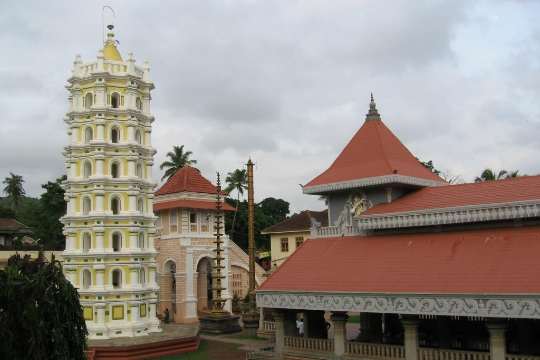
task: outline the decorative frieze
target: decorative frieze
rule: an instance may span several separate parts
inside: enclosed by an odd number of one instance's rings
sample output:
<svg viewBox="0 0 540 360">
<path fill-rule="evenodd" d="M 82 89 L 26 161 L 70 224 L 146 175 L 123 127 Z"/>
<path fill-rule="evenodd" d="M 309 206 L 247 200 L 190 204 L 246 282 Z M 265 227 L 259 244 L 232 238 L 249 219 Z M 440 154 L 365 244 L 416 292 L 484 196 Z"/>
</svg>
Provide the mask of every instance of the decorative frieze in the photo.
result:
<svg viewBox="0 0 540 360">
<path fill-rule="evenodd" d="M 258 291 L 257 296 L 257 306 L 267 308 L 309 310 L 368 312 L 394 314 L 477 317 L 496 318 L 517 318 L 540 319 L 540 295 L 516 296 L 440 295 L 403 295 L 395 294 L 381 295 L 373 294 L 321 293 L 277 292 L 270 292 Z"/>
</svg>

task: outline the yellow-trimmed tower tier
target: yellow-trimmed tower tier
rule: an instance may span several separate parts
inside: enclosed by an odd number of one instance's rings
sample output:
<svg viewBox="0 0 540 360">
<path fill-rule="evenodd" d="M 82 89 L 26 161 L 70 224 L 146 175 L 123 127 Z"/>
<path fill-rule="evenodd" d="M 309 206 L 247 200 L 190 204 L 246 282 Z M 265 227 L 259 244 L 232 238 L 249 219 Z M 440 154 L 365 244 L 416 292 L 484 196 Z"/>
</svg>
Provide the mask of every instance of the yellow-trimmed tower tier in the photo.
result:
<svg viewBox="0 0 540 360">
<path fill-rule="evenodd" d="M 150 112 L 150 93 L 154 86 L 149 76 L 149 65 L 137 66 L 131 54 L 123 61 L 111 31 L 96 61 L 85 63 L 77 56 L 67 87 L 69 93 L 69 110 L 65 118 L 70 141 L 64 152 L 67 174 L 65 194 L 68 205 L 66 215 L 62 218 L 66 239 L 66 248 L 64 252 L 64 272 L 79 292 L 90 339 L 137 336 L 160 331 L 156 311 L 159 289 L 156 281 L 155 218 L 153 211 L 153 193 L 155 186 L 151 172 L 155 151 L 151 145 L 151 126 L 154 119 Z"/>
</svg>

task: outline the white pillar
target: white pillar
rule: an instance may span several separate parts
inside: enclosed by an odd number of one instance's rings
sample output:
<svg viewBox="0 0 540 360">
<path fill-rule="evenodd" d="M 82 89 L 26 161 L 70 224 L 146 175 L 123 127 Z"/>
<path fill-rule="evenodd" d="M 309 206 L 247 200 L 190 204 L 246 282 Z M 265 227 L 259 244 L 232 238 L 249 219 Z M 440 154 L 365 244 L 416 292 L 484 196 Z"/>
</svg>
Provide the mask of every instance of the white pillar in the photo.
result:
<svg viewBox="0 0 540 360">
<path fill-rule="evenodd" d="M 96 251 L 99 252 L 103 252 L 104 250 L 104 229 L 99 229 L 101 230 L 95 230 L 96 247 Z"/>
<path fill-rule="evenodd" d="M 71 139 L 72 144 L 77 144 L 79 141 L 79 131 L 80 127 L 78 126 L 73 126 L 71 129 Z"/>
<path fill-rule="evenodd" d="M 185 282 L 186 290 L 185 288 L 186 296 L 186 318 L 197 318 L 197 298 L 194 291 L 194 268 L 193 249 L 188 248 L 186 252 L 186 278 Z"/>
<path fill-rule="evenodd" d="M 128 177 L 134 177 L 136 176 L 135 171 L 135 158 L 128 158 Z"/>
<path fill-rule="evenodd" d="M 334 325 L 334 354 L 337 356 L 341 356 L 345 353 L 346 347 L 346 324 L 348 317 L 347 312 L 332 312 L 331 319 Z"/>
<path fill-rule="evenodd" d="M 404 330 L 404 342 L 405 356 L 405 360 L 418 360 L 418 319 L 406 317 L 401 320 Z"/>
<path fill-rule="evenodd" d="M 131 321 L 134 322 L 138 322 L 140 318 L 139 313 L 139 305 L 141 305 L 137 302 L 138 303 L 132 303 L 130 304 L 131 310 Z"/>
<path fill-rule="evenodd" d="M 275 353 L 280 354 L 283 352 L 284 346 L 284 335 L 285 331 L 284 326 L 284 316 L 285 318 L 283 311 L 276 310 L 273 314 L 274 321 L 275 325 L 275 345 L 274 349 Z"/>
<path fill-rule="evenodd" d="M 96 158 L 96 176 L 98 177 L 102 177 L 104 174 L 104 159 L 102 158 Z"/>
<path fill-rule="evenodd" d="M 490 337 L 489 336 L 490 344 L 490 360 L 505 360 L 506 356 L 506 340 L 505 338 L 506 324 L 503 322 L 492 321 L 494 322 L 488 322 L 486 325 L 488 329 Z"/>
<path fill-rule="evenodd" d="M 96 303 L 95 307 L 97 311 L 97 322 L 100 324 L 104 324 L 105 320 L 105 303 Z"/>
<path fill-rule="evenodd" d="M 130 270 L 130 283 L 132 288 L 138 288 L 139 286 L 138 277 L 139 271 L 139 267 L 131 267 Z"/>
</svg>

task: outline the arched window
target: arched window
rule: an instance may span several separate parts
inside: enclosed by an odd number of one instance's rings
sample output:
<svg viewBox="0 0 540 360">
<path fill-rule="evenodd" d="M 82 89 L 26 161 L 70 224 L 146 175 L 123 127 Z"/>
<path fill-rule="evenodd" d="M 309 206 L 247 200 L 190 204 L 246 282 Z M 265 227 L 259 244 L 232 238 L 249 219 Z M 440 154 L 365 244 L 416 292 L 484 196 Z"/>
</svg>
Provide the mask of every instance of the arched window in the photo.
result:
<svg viewBox="0 0 540 360">
<path fill-rule="evenodd" d="M 118 178 L 119 176 L 119 167 L 118 163 L 114 162 L 111 165 L 111 177 L 114 178 Z"/>
<path fill-rule="evenodd" d="M 89 92 L 89 93 L 86 94 L 84 100 L 84 106 L 86 109 L 90 109 L 93 103 L 93 94 Z"/>
<path fill-rule="evenodd" d="M 118 143 L 119 141 L 119 132 L 118 128 L 114 127 L 111 130 L 111 142 L 114 143 Z"/>
<path fill-rule="evenodd" d="M 90 161 L 88 160 L 87 159 L 84 163 L 83 168 L 83 178 L 87 179 L 88 178 L 92 175 L 92 166 Z"/>
<path fill-rule="evenodd" d="M 122 246 L 122 238 L 120 233 L 116 232 L 112 234 L 112 244 L 113 250 L 114 252 L 118 252 L 121 250 Z"/>
<path fill-rule="evenodd" d="M 138 110 L 142 110 L 142 102 L 139 96 L 138 98 L 137 96 L 136 101 L 136 107 Z"/>
<path fill-rule="evenodd" d="M 82 244 L 83 252 L 88 252 L 91 247 L 91 237 L 90 233 L 84 233 L 83 236 L 83 240 Z"/>
<path fill-rule="evenodd" d="M 90 143 L 91 140 L 93 140 L 93 131 L 91 127 L 86 127 L 85 130 L 84 142 L 87 144 Z"/>
<path fill-rule="evenodd" d="M 89 197 L 84 197 L 83 200 L 83 215 L 89 215 L 89 214 L 91 210 L 91 201 Z"/>
<path fill-rule="evenodd" d="M 136 175 L 137 177 L 142 178 L 143 176 L 142 166 L 139 162 L 136 167 Z"/>
<path fill-rule="evenodd" d="M 135 140 L 138 144 L 142 144 L 142 138 L 140 130 L 136 130 L 135 135 Z"/>
<path fill-rule="evenodd" d="M 88 269 L 84 269 L 86 270 L 83 270 L 83 275 L 82 284 L 84 289 L 88 289 L 91 285 L 92 279 L 91 273 Z"/>
<path fill-rule="evenodd" d="M 139 282 L 141 285 L 145 285 L 146 283 L 145 269 L 143 268 L 141 268 L 139 272 Z"/>
<path fill-rule="evenodd" d="M 137 209 L 140 213 L 144 213 L 144 200 L 143 198 L 139 198 L 137 201 Z"/>
<path fill-rule="evenodd" d="M 117 197 L 113 197 L 111 200 L 111 210 L 113 214 L 114 215 L 118 215 L 120 211 L 121 207 L 120 205 L 120 201 Z"/>
<path fill-rule="evenodd" d="M 118 108 L 120 105 L 120 98 L 119 94 L 115 92 L 111 96 L 111 107 L 114 108 Z"/>
<path fill-rule="evenodd" d="M 139 233 L 138 240 L 138 246 L 140 249 L 144 249 L 145 248 L 144 233 Z"/>
<path fill-rule="evenodd" d="M 116 269 L 112 271 L 112 286 L 115 288 L 120 288 L 122 285 L 122 274 L 121 270 L 117 269 Z"/>
</svg>

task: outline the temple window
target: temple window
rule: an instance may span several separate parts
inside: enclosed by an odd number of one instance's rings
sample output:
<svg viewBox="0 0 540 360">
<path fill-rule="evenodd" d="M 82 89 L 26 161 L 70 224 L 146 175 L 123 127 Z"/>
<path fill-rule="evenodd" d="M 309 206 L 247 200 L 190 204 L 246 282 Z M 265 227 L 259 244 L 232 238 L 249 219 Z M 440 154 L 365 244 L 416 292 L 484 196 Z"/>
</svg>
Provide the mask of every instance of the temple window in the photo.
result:
<svg viewBox="0 0 540 360">
<path fill-rule="evenodd" d="M 139 198 L 137 201 L 137 209 L 140 213 L 144 213 L 144 200 L 143 198 Z"/>
<path fill-rule="evenodd" d="M 86 270 L 83 270 L 82 285 L 82 286 L 84 289 L 88 289 L 91 285 L 91 273 L 88 269 L 84 269 Z"/>
<path fill-rule="evenodd" d="M 303 243 L 304 239 L 304 238 L 300 236 L 301 237 L 297 237 L 295 238 L 296 248 L 297 248 Z"/>
<path fill-rule="evenodd" d="M 91 210 L 91 199 L 88 197 L 84 197 L 83 200 L 83 215 L 89 215 L 89 214 Z"/>
<path fill-rule="evenodd" d="M 177 211 L 176 209 L 172 209 L 169 214 L 170 232 L 172 233 L 176 233 L 178 230 L 177 219 Z"/>
<path fill-rule="evenodd" d="M 193 232 L 197 232 L 197 214 L 193 212 L 191 212 L 189 216 L 190 227 L 190 231 Z"/>
<path fill-rule="evenodd" d="M 121 206 L 120 205 L 120 201 L 117 197 L 113 197 L 111 200 L 111 210 L 113 214 L 114 215 L 118 215 L 120 211 Z"/>
<path fill-rule="evenodd" d="M 112 244 L 113 250 L 114 252 L 118 252 L 121 250 L 122 246 L 122 238 L 120 233 L 116 232 L 112 234 Z"/>
<path fill-rule="evenodd" d="M 114 108 L 118 108 L 120 105 L 120 96 L 119 94 L 115 92 L 116 93 L 112 93 L 111 98 L 111 107 Z"/>
<path fill-rule="evenodd" d="M 111 130 L 111 142 L 114 143 L 118 143 L 119 141 L 119 132 L 118 128 L 114 127 Z"/>
<path fill-rule="evenodd" d="M 143 268 L 141 268 L 139 272 L 139 283 L 142 285 L 144 285 L 146 282 L 145 269 Z"/>
<path fill-rule="evenodd" d="M 83 178 L 87 179 L 88 178 L 92 175 L 92 166 L 90 161 L 86 160 L 84 163 L 83 168 Z"/>
<path fill-rule="evenodd" d="M 117 269 L 116 269 L 112 271 L 112 285 L 114 288 L 118 288 L 122 286 L 122 274 L 121 270 Z"/>
<path fill-rule="evenodd" d="M 114 178 L 118 178 L 119 176 L 119 167 L 118 163 L 115 162 L 111 164 L 111 177 Z"/>
<path fill-rule="evenodd" d="M 88 252 L 91 247 L 91 235 L 88 233 L 84 233 L 83 235 L 82 248 L 83 252 Z"/>
<path fill-rule="evenodd" d="M 209 232 L 209 224 L 210 214 L 202 214 L 201 219 L 201 232 Z"/>
<path fill-rule="evenodd" d="M 86 127 L 85 132 L 84 142 L 85 142 L 86 144 L 91 143 L 89 142 L 93 140 L 93 131 L 91 127 Z"/>
<path fill-rule="evenodd" d="M 92 93 L 87 93 L 85 96 L 84 101 L 83 99 L 83 104 L 86 109 L 90 109 L 93 103 L 93 98 L 94 98 Z"/>
<path fill-rule="evenodd" d="M 281 245 L 281 252 L 288 252 L 289 250 L 289 242 L 288 238 L 282 238 L 280 239 Z"/>
</svg>

